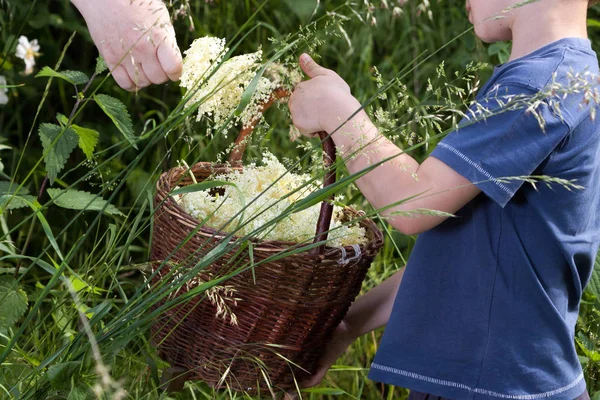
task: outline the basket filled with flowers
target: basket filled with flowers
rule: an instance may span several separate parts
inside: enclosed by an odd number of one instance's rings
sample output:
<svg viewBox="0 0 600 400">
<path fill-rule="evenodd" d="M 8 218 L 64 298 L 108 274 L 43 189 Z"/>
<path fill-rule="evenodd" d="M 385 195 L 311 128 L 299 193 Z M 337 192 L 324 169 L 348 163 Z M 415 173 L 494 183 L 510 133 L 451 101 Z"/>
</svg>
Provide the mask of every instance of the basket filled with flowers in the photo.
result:
<svg viewBox="0 0 600 400">
<path fill-rule="evenodd" d="M 156 187 L 151 256 L 154 261 L 151 290 L 165 290 L 162 300 L 154 306 L 161 311 L 151 330 L 153 344 L 157 346 L 160 356 L 180 371 L 186 380 L 201 380 L 215 387 L 228 387 L 238 391 L 272 393 L 290 388 L 313 372 L 325 346 L 359 292 L 367 271 L 383 242 L 383 236 L 374 223 L 361 212 L 349 207 L 335 206 L 327 190 L 317 188 L 310 176 L 290 172 L 272 155 L 265 156 L 264 165 L 242 166 L 242 157 L 251 132 L 269 106 L 288 95 L 279 82 L 259 82 L 254 96 L 238 120 L 243 126 L 226 163 L 201 162 L 190 167 L 176 167 L 161 175 Z M 224 43 L 216 39 L 204 39 L 202 52 L 187 51 L 182 83 L 194 81 L 197 99 L 217 92 L 208 83 L 198 85 L 199 76 L 220 75 L 225 83 L 220 90 L 228 99 L 204 100 L 199 110 L 225 122 L 225 116 L 210 110 L 210 101 L 220 104 L 232 97 L 238 102 L 255 73 L 257 54 L 235 57 L 223 63 L 217 71 L 210 71 L 224 52 Z M 327 133 L 321 133 L 325 167 L 324 188 L 335 183 L 335 145 Z M 186 67 L 196 56 L 206 61 L 206 69 L 196 67 L 191 73 Z M 245 73 L 251 74 L 245 85 L 235 78 Z M 324 197 L 322 203 L 312 204 Z"/>
</svg>

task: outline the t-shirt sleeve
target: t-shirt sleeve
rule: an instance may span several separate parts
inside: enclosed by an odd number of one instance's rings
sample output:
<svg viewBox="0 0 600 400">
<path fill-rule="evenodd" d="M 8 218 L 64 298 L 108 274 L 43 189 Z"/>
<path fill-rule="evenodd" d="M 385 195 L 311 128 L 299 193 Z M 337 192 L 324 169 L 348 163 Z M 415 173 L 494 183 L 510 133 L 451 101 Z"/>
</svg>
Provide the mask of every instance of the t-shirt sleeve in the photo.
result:
<svg viewBox="0 0 600 400">
<path fill-rule="evenodd" d="M 442 161 L 477 186 L 489 197 L 502 207 L 507 204 L 524 182 L 522 177 L 529 177 L 536 170 L 569 133 L 569 129 L 562 119 L 549 105 L 542 101 L 536 103 L 535 111 L 529 110 L 527 106 L 515 107 L 515 96 L 530 95 L 537 94 L 530 88 L 516 84 L 505 84 L 478 100 L 478 106 L 471 107 L 467 118 L 463 119 L 458 128 L 446 136 L 430 154 Z M 512 101 L 513 107 L 506 106 Z"/>
</svg>

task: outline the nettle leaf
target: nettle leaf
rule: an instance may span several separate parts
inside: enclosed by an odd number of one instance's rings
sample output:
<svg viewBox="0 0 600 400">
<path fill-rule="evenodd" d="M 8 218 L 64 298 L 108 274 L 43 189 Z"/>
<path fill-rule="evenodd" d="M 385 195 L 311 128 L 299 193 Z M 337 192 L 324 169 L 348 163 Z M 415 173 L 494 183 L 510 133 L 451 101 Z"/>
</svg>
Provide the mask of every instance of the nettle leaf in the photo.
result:
<svg viewBox="0 0 600 400">
<path fill-rule="evenodd" d="M 96 60 L 95 74 L 99 75 L 100 74 L 107 70 L 107 66 L 104 60 L 100 55 Z"/>
<path fill-rule="evenodd" d="M 92 129 L 84 128 L 80 126 L 73 124 L 71 127 L 79 137 L 79 146 L 85 154 L 89 161 L 93 158 L 93 153 L 95 148 L 98 143 L 100 135 L 98 131 Z"/>
<path fill-rule="evenodd" d="M 5 277 L 0 277 L 0 330 L 12 327 L 26 312 L 28 304 L 27 294 L 18 286 L 13 278 Z"/>
<path fill-rule="evenodd" d="M 54 204 L 60 207 L 77 210 L 96 211 L 103 211 L 111 215 L 123 215 L 118 209 L 97 195 L 88 192 L 71 189 L 64 190 L 58 189 L 47 189 L 48 193 L 54 201 Z"/>
<path fill-rule="evenodd" d="M 107 116 L 109 116 L 117 128 L 124 136 L 129 143 L 137 150 L 137 145 L 135 144 L 136 138 L 133 131 L 133 125 L 129 114 L 124 104 L 119 100 L 113 97 L 103 94 L 98 94 L 93 96 L 97 103 Z"/>
<path fill-rule="evenodd" d="M 86 400 L 90 398 L 92 398 L 91 393 L 83 384 L 79 383 L 80 384 L 72 385 L 71 390 L 67 398 L 67 400 Z"/>
<path fill-rule="evenodd" d="M 45 66 L 36 76 L 36 78 L 41 77 L 54 77 L 62 79 L 74 85 L 81 85 L 86 83 L 89 81 L 89 77 L 84 73 L 80 71 L 65 70 L 65 71 L 58 72 L 47 66 Z"/>
<path fill-rule="evenodd" d="M 69 156 L 78 144 L 79 138 L 77 134 L 70 128 L 65 129 L 55 124 L 44 123 L 40 125 L 39 133 L 45 153 L 44 159 L 46 164 L 46 168 L 51 185 L 60 171 L 64 168 Z M 53 147 L 52 144 L 56 141 Z"/>
<path fill-rule="evenodd" d="M 66 388 L 71 386 L 71 377 L 80 369 L 81 365 L 81 361 L 69 361 L 67 362 L 61 363 L 50 366 L 47 373 L 48 380 L 49 380 L 51 385 L 56 389 L 61 389 Z"/>
<path fill-rule="evenodd" d="M 0 182 L 0 208 L 8 210 L 26 207 L 28 206 L 27 202 L 31 202 L 35 201 L 35 197 L 28 194 L 29 192 L 27 188 L 23 187 L 19 190 L 17 196 L 15 194 L 19 186 L 19 184 L 8 182 Z"/>
<path fill-rule="evenodd" d="M 93 153 L 95 148 L 98 143 L 99 136 L 99 132 L 95 130 L 82 127 L 75 124 L 71 124 L 70 128 L 79 136 L 79 146 L 83 151 L 88 159 L 88 160 L 93 158 Z M 68 123 L 68 118 L 62 114 L 58 113 L 57 115 L 57 119 L 60 125 L 64 128 Z"/>
</svg>

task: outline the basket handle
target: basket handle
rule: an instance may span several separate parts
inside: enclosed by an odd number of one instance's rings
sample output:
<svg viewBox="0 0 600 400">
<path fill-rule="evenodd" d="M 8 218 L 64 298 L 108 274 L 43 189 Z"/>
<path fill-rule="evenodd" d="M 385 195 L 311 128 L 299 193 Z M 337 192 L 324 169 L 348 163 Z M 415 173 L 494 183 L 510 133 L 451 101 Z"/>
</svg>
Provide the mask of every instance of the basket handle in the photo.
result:
<svg viewBox="0 0 600 400">
<path fill-rule="evenodd" d="M 334 164 L 336 153 L 335 145 L 330 135 L 325 132 L 319 132 L 318 135 L 322 142 L 325 168 L 329 169 L 325 176 L 323 187 L 326 187 L 336 182 L 336 170 Z M 229 158 L 229 162 L 232 167 L 237 168 L 242 167 L 242 157 L 247 145 L 249 137 L 259 120 L 259 117 L 248 126 L 240 131 Z M 326 240 L 333 213 L 333 204 L 329 201 L 324 201 L 321 205 L 321 207 L 316 229 L 316 233 L 314 243 Z M 263 113 L 272 106 L 276 100 L 289 97 L 291 95 L 289 91 L 282 89 L 277 89 L 268 101 L 262 105 L 260 112 Z M 315 256 L 320 255 L 324 252 L 325 243 L 312 249 L 310 254 Z M 333 200 L 333 194 L 328 200 Z"/>
</svg>

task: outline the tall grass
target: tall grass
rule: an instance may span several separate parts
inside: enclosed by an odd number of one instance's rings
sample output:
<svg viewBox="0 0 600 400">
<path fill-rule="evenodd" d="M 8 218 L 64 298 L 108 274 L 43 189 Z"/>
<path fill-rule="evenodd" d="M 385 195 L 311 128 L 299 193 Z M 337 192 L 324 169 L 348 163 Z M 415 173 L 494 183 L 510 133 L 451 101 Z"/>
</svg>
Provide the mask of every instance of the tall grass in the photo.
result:
<svg viewBox="0 0 600 400">
<path fill-rule="evenodd" d="M 86 398 L 96 395 L 107 398 L 165 398 L 224 399 L 245 397 L 228 391 L 216 392 L 201 382 L 187 383 L 184 392 L 169 395 L 159 389 L 161 375 L 166 367 L 149 341 L 148 328 L 161 310 L 150 310 L 163 297 L 174 291 L 205 264 L 201 264 L 178 281 L 164 283 L 157 292 L 147 290 L 146 280 L 153 274 L 148 261 L 152 225 L 154 184 L 160 174 L 184 159 L 189 165 L 199 161 L 214 161 L 232 142 L 234 133 L 204 136 L 205 125 L 191 122 L 183 108 L 181 90 L 174 84 L 148 88 L 134 95 L 122 92 L 105 72 L 96 75 L 82 97 L 89 99 L 92 93 L 108 94 L 122 101 L 132 118 L 137 150 L 126 140 L 94 101 L 78 101 L 77 92 L 85 89 L 62 80 L 20 75 L 22 65 L 13 57 L 16 38 L 22 34 L 39 39 L 43 50 L 37 67 L 49 65 L 58 70 L 77 70 L 93 76 L 97 54 L 82 21 L 68 1 L 45 0 L 22 2 L 0 1 L 0 75 L 6 75 L 9 85 L 23 85 L 9 89 L 9 103 L 0 109 L 0 144 L 11 147 L 0 152 L 4 166 L 2 177 L 30 193 L 22 207 L 5 210 L 0 217 L 0 285 L 17 305 L 27 296 L 26 310 L 13 309 L 17 319 L 11 324 L 0 318 L 0 393 L 7 398 Z M 320 56 L 320 63 L 335 70 L 351 84 L 354 95 L 372 109 L 388 109 L 395 100 L 403 100 L 415 111 L 397 116 L 396 135 L 416 158 L 422 160 L 451 122 L 420 126 L 415 116 L 443 103 L 449 113 L 463 104 L 457 98 L 453 104 L 427 91 L 428 82 L 444 81 L 440 71 L 470 75 L 469 82 L 484 81 L 491 72 L 491 66 L 466 67 L 470 61 L 493 64 L 501 60 L 505 44 L 488 49 L 467 32 L 468 22 L 461 6 L 437 1 L 424 10 L 418 2 L 408 2 L 399 14 L 380 6 L 386 2 L 328 1 L 317 7 L 315 0 L 223 1 L 190 0 L 189 15 L 175 21 L 180 47 L 185 50 L 194 38 L 208 34 L 229 39 L 240 53 L 254 52 L 260 44 L 272 56 L 285 43 L 298 43 L 282 56 L 293 59 L 306 49 Z M 305 398 L 397 399 L 407 396 L 407 391 L 366 380 L 367 368 L 376 351 L 380 330 L 359 339 L 332 369 L 320 387 L 305 392 Z M 45 151 L 37 134 L 40 123 L 56 123 L 57 113 L 72 117 L 70 122 L 100 132 L 99 143 L 92 159 L 76 148 L 51 186 L 44 163 Z M 290 120 L 284 109 L 273 109 L 267 115 L 268 125 L 258 130 L 247 151 L 246 161 L 259 159 L 264 147 L 308 170 L 317 143 L 302 144 L 288 140 Z M 578 336 L 591 394 L 600 392 L 595 381 L 600 374 L 599 306 L 596 293 L 586 294 Z M 364 291 L 374 287 L 405 265 L 415 239 L 394 232 L 384 220 L 373 214 L 386 236 L 385 244 L 364 282 Z M 60 208 L 60 196 L 49 196 L 48 187 L 93 192 L 108 202 L 98 207 L 104 211 L 83 211 Z M 356 189 L 349 185 L 340 189 L 350 205 L 368 212 L 374 212 Z M 419 140 L 401 135 L 402 127 L 419 132 Z M 373 96 L 390 82 L 387 98 Z M 468 89 L 465 80 L 458 79 L 452 85 Z M 204 290 L 220 282 L 208 282 Z"/>
</svg>

